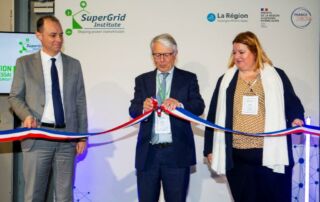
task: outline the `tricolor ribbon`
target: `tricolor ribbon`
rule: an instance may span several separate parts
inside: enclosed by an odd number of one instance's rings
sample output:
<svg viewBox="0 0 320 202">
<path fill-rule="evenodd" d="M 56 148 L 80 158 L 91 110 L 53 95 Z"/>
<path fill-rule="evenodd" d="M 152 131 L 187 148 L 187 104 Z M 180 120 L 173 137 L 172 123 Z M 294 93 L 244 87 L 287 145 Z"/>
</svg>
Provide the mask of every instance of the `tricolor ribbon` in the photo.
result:
<svg viewBox="0 0 320 202">
<path fill-rule="evenodd" d="M 162 110 L 168 114 L 184 120 L 188 121 L 208 127 L 213 129 L 220 130 L 227 132 L 233 133 L 250 136 L 258 136 L 262 137 L 269 136 L 267 137 L 276 136 L 285 136 L 291 134 L 302 133 L 306 133 L 318 136 L 320 136 L 320 127 L 306 125 L 302 126 L 298 126 L 281 130 L 269 132 L 261 133 L 251 133 L 233 130 L 219 126 L 201 118 L 182 108 L 177 108 L 174 110 L 170 111 L 162 107 Z"/>
<path fill-rule="evenodd" d="M 105 134 L 124 128 L 129 127 L 138 123 L 139 123 L 145 119 L 149 116 L 150 116 L 153 111 L 154 110 L 150 110 L 131 120 L 120 125 L 105 131 L 93 133 L 86 133 L 84 134 L 71 132 L 59 131 L 52 130 L 41 128 L 20 128 L 12 130 L 6 130 L 0 131 L 0 142 L 8 142 L 26 139 L 29 138 L 45 139 L 52 140 L 70 140 L 75 139 L 86 138 L 90 136 L 93 136 Z"/>
<path fill-rule="evenodd" d="M 20 128 L 12 130 L 6 130 L 0 131 L 0 142 L 8 142 L 26 139 L 29 138 L 34 138 L 54 140 L 66 140 L 83 138 L 110 133 L 120 129 L 129 127 L 138 123 L 139 123 L 151 115 L 154 110 L 160 116 L 164 112 L 172 116 L 207 127 L 218 130 L 222 130 L 227 132 L 234 133 L 251 136 L 270 136 L 268 137 L 277 136 L 283 136 L 296 133 L 306 133 L 318 136 L 320 136 L 320 128 L 315 126 L 299 126 L 281 130 L 271 132 L 261 133 L 249 133 L 238 131 L 231 130 L 212 123 L 199 117 L 184 109 L 179 107 L 173 110 L 169 110 L 162 106 L 158 106 L 157 100 L 153 99 L 154 108 L 150 110 L 145 112 L 139 116 L 131 120 L 120 125 L 105 131 L 94 133 L 90 133 L 82 134 L 70 132 L 58 131 L 51 130 L 42 128 Z"/>
</svg>

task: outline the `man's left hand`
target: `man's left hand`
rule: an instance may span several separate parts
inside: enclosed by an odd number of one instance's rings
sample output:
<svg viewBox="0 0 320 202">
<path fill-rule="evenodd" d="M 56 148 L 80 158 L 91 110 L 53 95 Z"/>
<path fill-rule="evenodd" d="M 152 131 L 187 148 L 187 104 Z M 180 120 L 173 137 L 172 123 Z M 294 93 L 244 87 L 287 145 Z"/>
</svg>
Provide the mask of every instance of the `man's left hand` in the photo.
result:
<svg viewBox="0 0 320 202">
<path fill-rule="evenodd" d="M 177 107 L 181 107 L 181 103 L 177 100 L 172 98 L 167 98 L 162 104 L 165 108 L 171 111 L 175 109 Z"/>
<path fill-rule="evenodd" d="M 76 145 L 76 151 L 77 155 L 78 155 L 82 154 L 85 150 L 87 145 L 87 141 L 85 140 L 80 140 Z"/>
</svg>

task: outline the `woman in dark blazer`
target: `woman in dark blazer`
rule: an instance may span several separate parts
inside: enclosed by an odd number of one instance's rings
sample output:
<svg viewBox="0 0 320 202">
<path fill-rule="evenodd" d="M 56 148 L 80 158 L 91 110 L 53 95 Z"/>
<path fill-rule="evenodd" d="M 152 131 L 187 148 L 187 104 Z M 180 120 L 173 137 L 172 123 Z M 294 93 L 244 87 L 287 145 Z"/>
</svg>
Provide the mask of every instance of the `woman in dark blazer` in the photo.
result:
<svg viewBox="0 0 320 202">
<path fill-rule="evenodd" d="M 299 99 L 296 95 L 290 82 L 284 71 L 274 66 L 263 50 L 258 39 L 254 33 L 247 31 L 237 35 L 233 42 L 233 49 L 229 63 L 229 68 L 225 74 L 219 78 L 213 94 L 207 120 L 230 129 L 244 132 L 257 133 L 274 131 L 297 125 L 303 125 L 304 109 Z M 291 201 L 291 179 L 293 164 L 293 159 L 291 147 L 291 136 L 281 137 L 254 137 L 213 130 L 207 127 L 205 131 L 204 153 L 213 170 L 219 174 L 226 174 L 233 197 L 236 202 L 241 201 L 247 202 L 276 201 Z"/>
</svg>

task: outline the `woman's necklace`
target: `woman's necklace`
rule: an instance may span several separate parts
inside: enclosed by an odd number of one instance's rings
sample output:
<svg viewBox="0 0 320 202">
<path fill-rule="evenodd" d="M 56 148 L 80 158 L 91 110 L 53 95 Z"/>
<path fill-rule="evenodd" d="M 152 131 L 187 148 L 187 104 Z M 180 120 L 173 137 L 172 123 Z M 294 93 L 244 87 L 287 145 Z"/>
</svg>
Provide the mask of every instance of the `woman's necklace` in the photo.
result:
<svg viewBox="0 0 320 202">
<path fill-rule="evenodd" d="M 246 80 L 240 77 L 247 85 L 249 89 L 248 89 L 250 93 L 254 93 L 253 88 L 254 86 L 260 78 L 260 74 L 259 72 L 254 80 L 252 80 L 246 81 Z"/>
</svg>

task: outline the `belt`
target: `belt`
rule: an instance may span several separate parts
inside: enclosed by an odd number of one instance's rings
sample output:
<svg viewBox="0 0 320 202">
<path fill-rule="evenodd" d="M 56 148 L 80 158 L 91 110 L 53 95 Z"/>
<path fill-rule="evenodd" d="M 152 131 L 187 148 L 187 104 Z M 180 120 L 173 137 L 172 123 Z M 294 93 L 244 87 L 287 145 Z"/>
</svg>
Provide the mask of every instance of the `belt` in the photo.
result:
<svg viewBox="0 0 320 202">
<path fill-rule="evenodd" d="M 159 144 L 155 144 L 151 145 L 153 146 L 160 149 L 168 147 L 172 145 L 172 143 L 157 143 Z"/>
<path fill-rule="evenodd" d="M 65 124 L 59 125 L 57 125 L 53 123 L 47 123 L 41 122 L 41 126 L 51 128 L 56 128 L 61 129 L 66 128 L 66 125 Z"/>
</svg>

